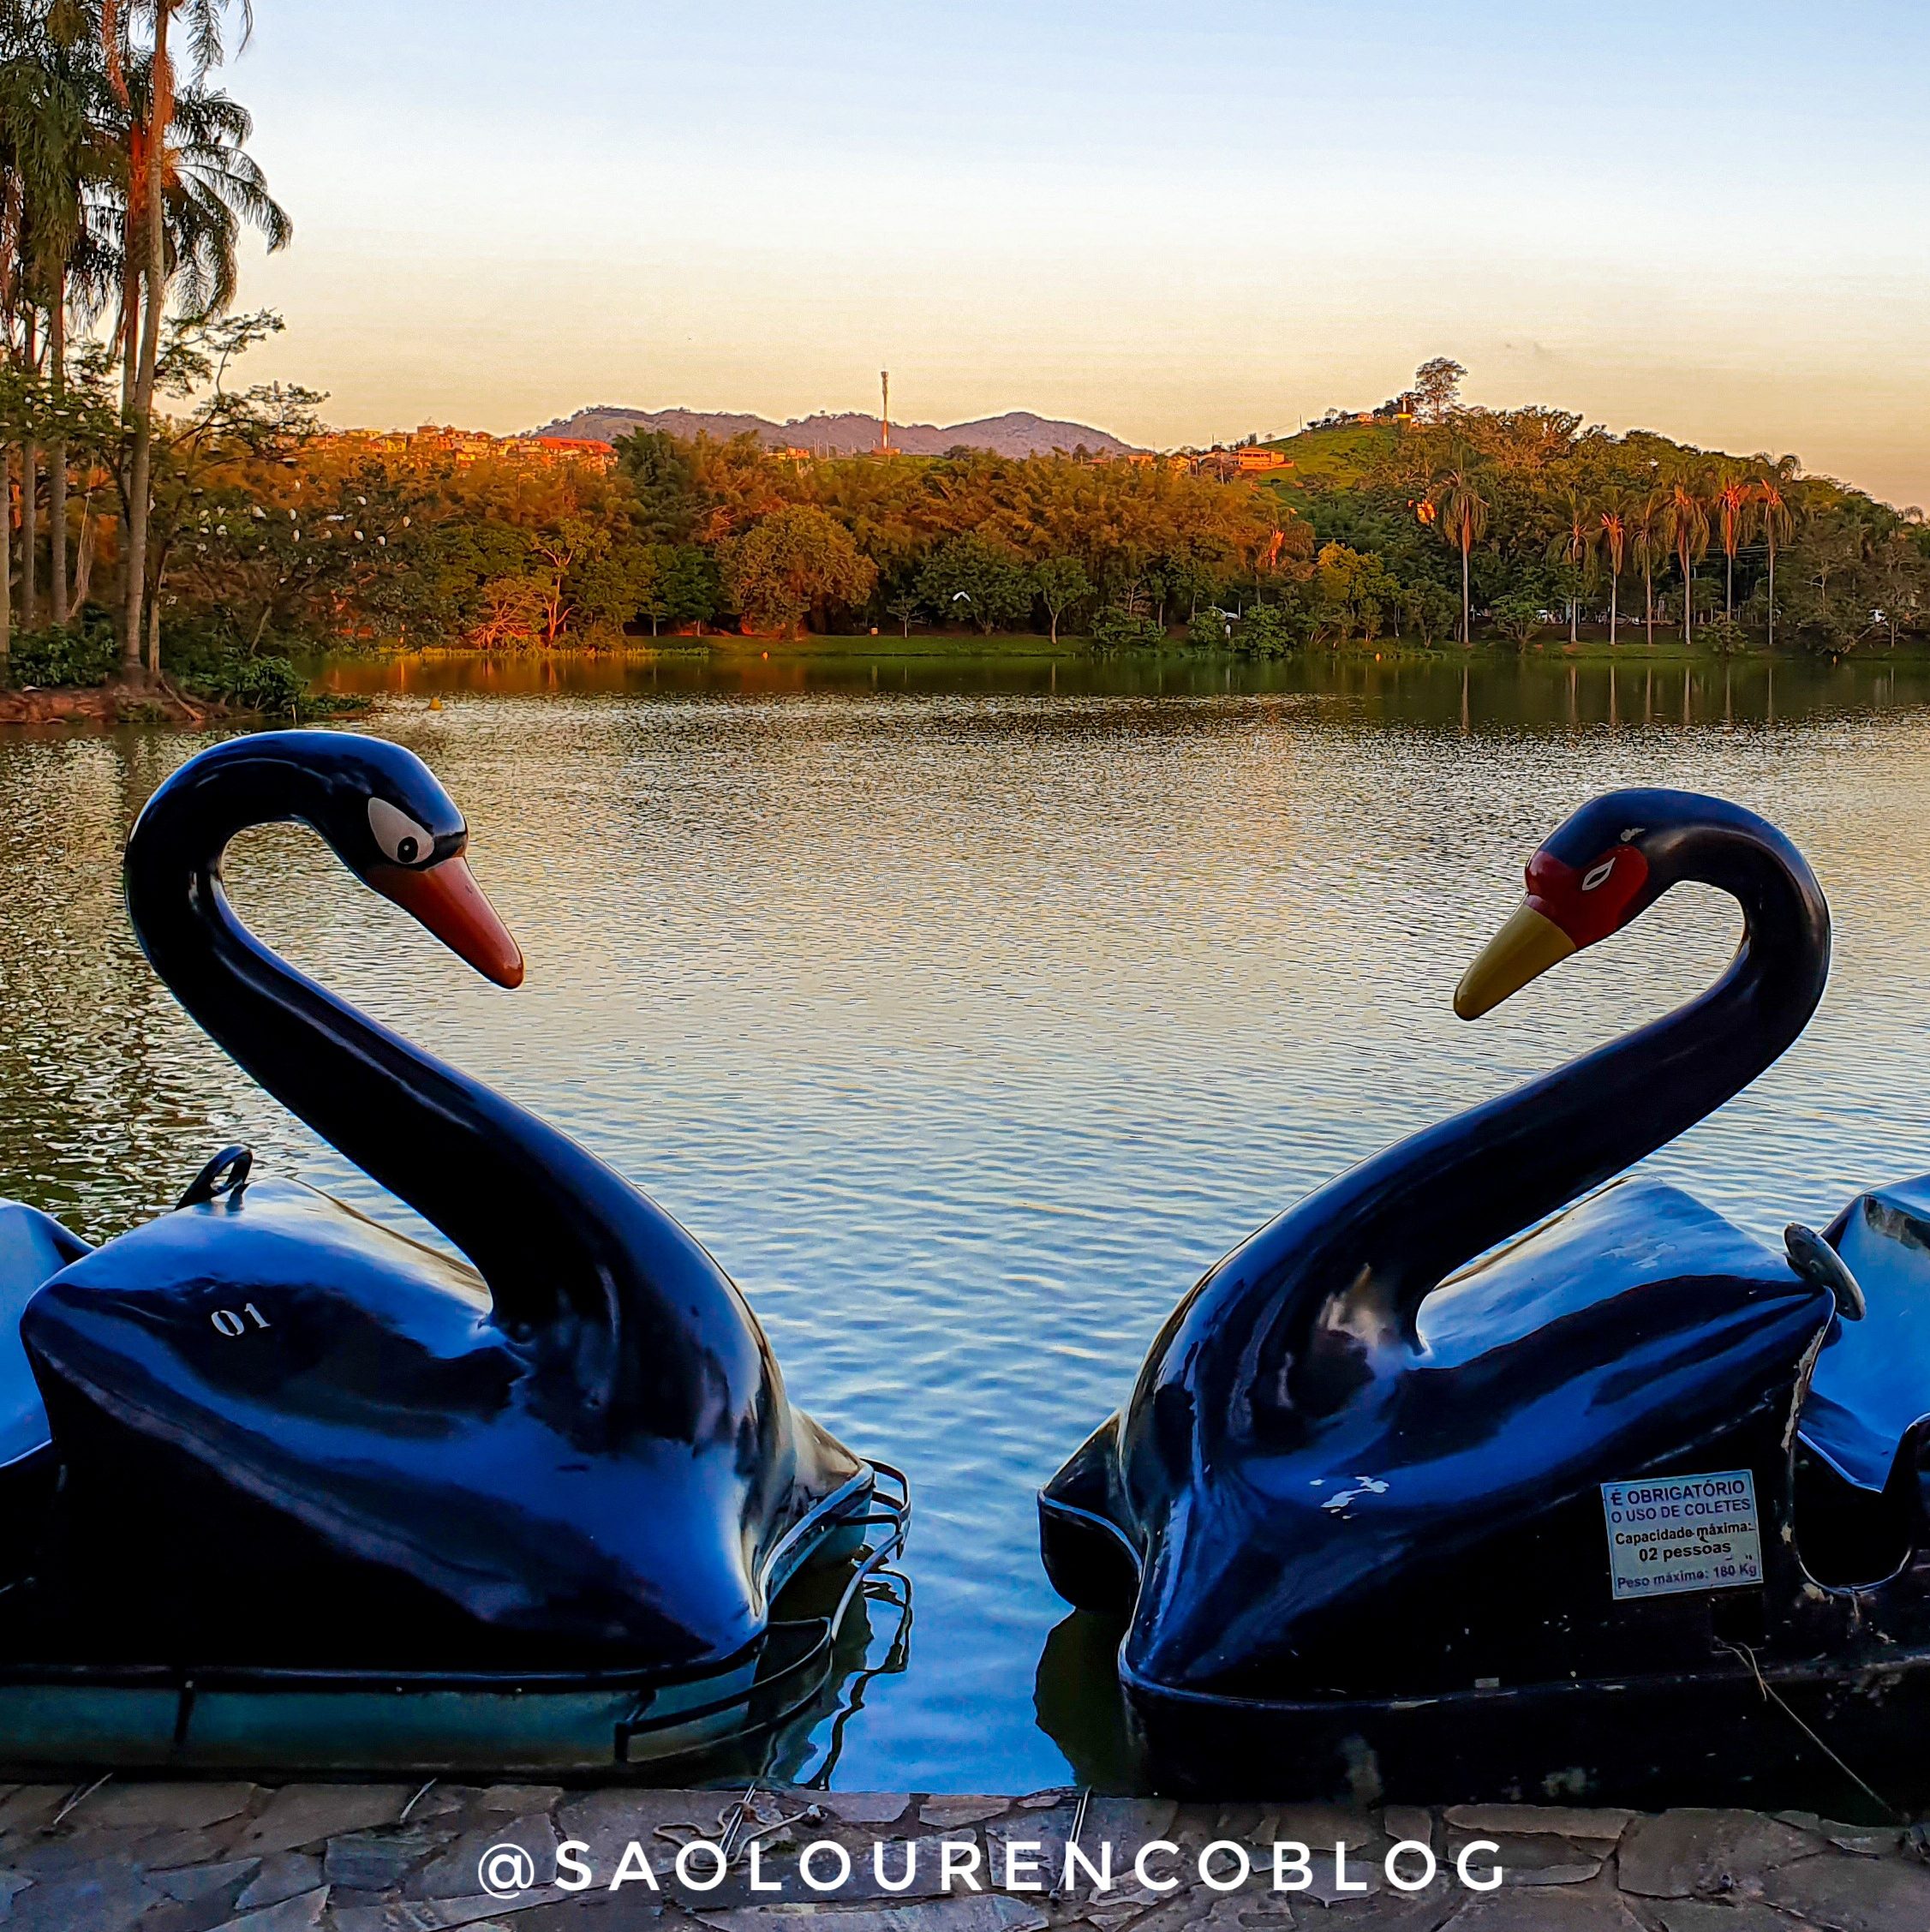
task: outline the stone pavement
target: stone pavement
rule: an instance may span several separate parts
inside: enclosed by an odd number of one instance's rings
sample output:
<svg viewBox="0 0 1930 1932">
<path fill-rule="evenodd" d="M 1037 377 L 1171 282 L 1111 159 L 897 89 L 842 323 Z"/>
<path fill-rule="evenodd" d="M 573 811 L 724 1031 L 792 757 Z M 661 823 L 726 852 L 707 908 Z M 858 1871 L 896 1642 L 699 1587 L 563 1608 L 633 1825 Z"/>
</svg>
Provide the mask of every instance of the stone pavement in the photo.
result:
<svg viewBox="0 0 1930 1932">
<path fill-rule="evenodd" d="M 1809 1815 L 1684 1809 L 1664 1814 L 1501 1806 L 1359 1812 L 1313 1806 L 1198 1805 L 1092 1797 L 1061 1789 L 1019 1798 L 791 1791 L 565 1791 L 554 1787 L 132 1782 L 112 1779 L 93 1787 L 0 1786 L 0 1926 L 6 1932 L 803 1932 L 802 1918 L 836 1919 L 820 1932 L 1930 1932 L 1930 1833 L 1837 1824 Z"/>
</svg>

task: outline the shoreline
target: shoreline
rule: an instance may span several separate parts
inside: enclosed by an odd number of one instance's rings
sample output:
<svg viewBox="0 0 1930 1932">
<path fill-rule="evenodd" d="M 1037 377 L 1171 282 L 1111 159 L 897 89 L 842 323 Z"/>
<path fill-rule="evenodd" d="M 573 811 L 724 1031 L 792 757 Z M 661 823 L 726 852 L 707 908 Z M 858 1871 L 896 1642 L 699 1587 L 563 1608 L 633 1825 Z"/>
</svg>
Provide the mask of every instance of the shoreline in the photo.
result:
<svg viewBox="0 0 1930 1932">
<path fill-rule="evenodd" d="M 1193 649 L 1175 636 L 1164 648 L 1096 654 L 1084 637 L 1062 637 L 1056 643 L 1030 632 L 975 637 L 817 632 L 791 639 L 723 633 L 660 641 L 635 640 L 620 648 L 538 647 L 524 649 L 473 649 L 456 644 L 320 653 L 308 661 L 326 670 L 359 665 L 577 661 L 639 662 L 707 656 L 733 660 L 798 660 L 819 656 L 898 658 L 959 661 L 1030 660 L 1061 662 L 1195 661 L 1243 664 L 1412 662 L 1433 664 L 1528 665 L 1771 667 L 1788 665 L 1827 668 L 1849 666 L 1930 663 L 1930 649 L 1858 652 L 1833 659 L 1799 651 L 1755 648 L 1729 654 L 1658 643 L 1656 648 L 1585 638 L 1572 647 L 1563 639 L 1533 643 L 1525 653 L 1502 640 L 1478 639 L 1473 646 L 1418 646 L 1395 639 L 1339 648 L 1308 647 L 1267 659 L 1230 649 Z"/>
<path fill-rule="evenodd" d="M 0 728 L 70 726 L 108 728 L 122 725 L 171 725 L 192 730 L 222 726 L 294 722 L 211 698 L 190 697 L 164 679 L 157 685 L 133 685 L 117 680 L 102 685 L 0 687 Z M 332 694 L 324 715 L 337 717 L 362 715 L 368 708 L 368 700 Z"/>
<path fill-rule="evenodd" d="M 189 699 L 170 685 L 135 685 L 117 681 L 97 686 L 29 686 L 15 689 L 0 685 L 0 725 L 176 723 L 196 727 L 236 715 L 218 701 Z"/>
<path fill-rule="evenodd" d="M 264 728 L 364 715 L 390 690 L 385 680 L 417 667 L 431 674 L 459 667 L 529 673 L 544 667 L 702 667 L 748 679 L 763 671 L 792 677 L 818 666 L 834 673 L 869 664 L 874 683 L 881 665 L 930 670 L 1009 667 L 1015 674 L 1060 670 L 1146 673 L 1335 674 L 1344 679 L 1412 671 L 1479 675 L 1484 684 L 1575 673 L 1694 676 L 1704 684 L 1716 673 L 1767 679 L 1772 692 L 1779 667 L 1808 679 L 1930 667 L 1930 652 L 1871 653 L 1832 661 L 1796 652 L 1687 653 L 1678 645 L 1608 647 L 1604 640 L 1555 641 L 1520 652 L 1501 643 L 1425 649 L 1383 643 L 1378 648 L 1308 649 L 1264 659 L 1230 650 L 1196 650 L 1174 641 L 1168 648 L 1095 654 L 1084 639 L 1050 640 L 1029 633 L 995 633 L 988 637 L 925 635 L 813 634 L 789 640 L 728 634 L 628 643 L 624 648 L 484 650 L 450 645 L 313 653 L 296 661 L 312 691 L 299 720 L 187 693 L 165 678 L 158 685 L 116 680 L 97 686 L 0 686 L 0 729 L 161 725 L 192 729 L 226 727 Z"/>
</svg>

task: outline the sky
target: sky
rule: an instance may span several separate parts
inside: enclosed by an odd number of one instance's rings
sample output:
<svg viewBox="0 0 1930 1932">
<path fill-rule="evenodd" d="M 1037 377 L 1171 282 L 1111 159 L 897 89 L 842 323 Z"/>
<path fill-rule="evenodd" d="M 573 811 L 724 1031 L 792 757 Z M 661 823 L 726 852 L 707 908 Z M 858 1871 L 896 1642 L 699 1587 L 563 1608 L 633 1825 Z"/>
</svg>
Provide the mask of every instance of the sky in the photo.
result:
<svg viewBox="0 0 1930 1932">
<path fill-rule="evenodd" d="M 797 414 L 876 406 L 878 369 L 889 367 L 895 418 L 947 423 L 1020 408 L 1086 422 L 1154 447 L 1282 431 L 1332 406 L 1371 407 L 1438 353 L 1467 366 L 1467 399 L 1494 407 L 1536 401 L 1713 447 L 1784 452 L 1897 502 L 1930 505 L 1930 6 L 1919 0 L 1569 2 L 1327 0 L 846 3 L 578 0 L 539 8 L 471 0 L 256 0 L 257 32 L 223 78 L 257 117 L 253 148 L 296 226 L 290 251 L 248 259 L 241 299 L 287 319 L 254 369 L 326 389 L 333 422 L 523 428 L 594 403 Z"/>
</svg>

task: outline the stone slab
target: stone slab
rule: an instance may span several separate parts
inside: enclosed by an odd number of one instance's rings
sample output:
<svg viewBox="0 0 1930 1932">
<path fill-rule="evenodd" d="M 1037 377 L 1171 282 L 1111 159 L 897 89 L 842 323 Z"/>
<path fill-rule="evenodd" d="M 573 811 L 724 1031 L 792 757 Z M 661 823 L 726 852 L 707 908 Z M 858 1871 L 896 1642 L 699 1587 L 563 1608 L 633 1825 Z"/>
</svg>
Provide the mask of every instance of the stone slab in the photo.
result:
<svg viewBox="0 0 1930 1932">
<path fill-rule="evenodd" d="M 121 1859 L 101 1862 L 95 1869 L 34 1886 L 15 1896 L 6 1923 L 7 1932 L 127 1932 L 150 1907 L 164 1899 L 165 1894 L 148 1883 L 140 1868 Z"/>
<path fill-rule="evenodd" d="M 1808 1924 L 1837 1932 L 1926 1932 L 1930 1927 L 1930 1870 L 1916 1863 L 1838 1855 L 1807 1858 L 1776 1867 L 1764 1874 L 1760 1887 L 1764 1902 L 1786 1911 Z"/>
<path fill-rule="evenodd" d="M 1446 1922 L 1454 1932 L 1646 1932 L 1628 1905 L 1613 1893 L 1508 1890 L 1473 1899 Z"/>
<path fill-rule="evenodd" d="M 259 1814 L 246 1821 L 228 1838 L 226 1848 L 230 1856 L 260 1855 L 318 1846 L 332 1836 L 395 1822 L 417 1787 L 400 1785 L 301 1784 L 278 1788 Z"/>
<path fill-rule="evenodd" d="M 894 1822 L 902 1817 L 911 1804 L 910 1794 L 790 1791 L 779 1794 L 787 1798 L 815 1803 L 840 1822 L 856 1825 L 874 1825 Z"/>
<path fill-rule="evenodd" d="M 330 1894 L 327 1887 L 323 1887 L 235 1917 L 216 1929 L 216 1932 L 311 1932 L 319 1926 Z"/>
<path fill-rule="evenodd" d="M 483 1866 L 492 1853 L 519 1851 L 526 1856 L 530 1874 L 525 1888 L 536 1889 L 551 1886 L 558 1877 L 557 1860 L 558 1833 L 547 1810 L 519 1816 L 501 1817 L 465 1834 L 436 1855 L 409 1880 L 408 1891 L 415 1898 L 462 1897 L 492 1889 L 492 1881 L 483 1874 Z M 390 1884 L 402 1883 L 399 1874 Z"/>
<path fill-rule="evenodd" d="M 920 1808 L 918 1815 L 923 1821 L 944 1830 L 1001 1816 L 1013 1808 L 1013 1800 L 1001 1797 L 958 1794 L 937 1796 L 926 1799 Z"/>
<path fill-rule="evenodd" d="M 1800 1932 L 1798 1923 L 1762 1905 L 1746 1901 L 1735 1904 L 1714 1904 L 1700 1900 L 1666 1901 L 1655 1911 L 1664 1932 Z"/>
<path fill-rule="evenodd" d="M 69 1815 L 69 1822 L 83 1820 L 92 1827 L 114 1829 L 202 1831 L 246 1811 L 256 1796 L 256 1786 L 248 1783 L 111 1782 L 85 1798 Z"/>
<path fill-rule="evenodd" d="M 259 1870 L 236 1899 L 237 1909 L 250 1910 L 278 1903 L 315 1887 L 322 1882 L 321 1859 L 308 1853 L 279 1852 L 261 1860 Z"/>
<path fill-rule="evenodd" d="M 1617 1856 L 1617 1876 L 1622 1890 L 1639 1896 L 1654 1898 L 1716 1898 L 1744 1889 L 1752 1874 L 1815 1853 L 1825 1843 L 1814 1835 L 1761 1814 L 1742 1811 L 1686 1809 L 1638 1819 L 1631 1827 Z"/>
<path fill-rule="evenodd" d="M 513 1924 L 525 1914 L 556 1905 L 570 1909 L 583 1901 L 549 1887 L 509 1902 L 481 1895 L 457 1899 L 402 1901 L 373 1905 L 338 1906 L 329 1916 L 332 1932 L 460 1932 L 460 1929 L 499 1923 Z"/>
<path fill-rule="evenodd" d="M 1551 1834 L 1575 1840 L 1619 1841 L 1637 1814 L 1628 1809 L 1602 1808 L 1542 1807 L 1518 1804 L 1453 1805 L 1443 1813 L 1448 1824 L 1471 1835 L 1512 1835 Z"/>
<path fill-rule="evenodd" d="M 208 1864 L 193 1864 L 148 1874 L 151 1881 L 176 1902 L 188 1903 L 206 1898 L 233 1886 L 239 1887 L 254 1877 L 260 1869 L 260 1861 L 252 1858 Z"/>
<path fill-rule="evenodd" d="M 803 1906 L 745 1908 L 697 1916 L 715 1932 L 808 1932 L 813 1921 L 822 1920 L 825 1932 L 1043 1932 L 1050 1920 L 1034 1905 L 1010 1896 L 989 1893 L 893 1907 L 842 1910 Z"/>
</svg>

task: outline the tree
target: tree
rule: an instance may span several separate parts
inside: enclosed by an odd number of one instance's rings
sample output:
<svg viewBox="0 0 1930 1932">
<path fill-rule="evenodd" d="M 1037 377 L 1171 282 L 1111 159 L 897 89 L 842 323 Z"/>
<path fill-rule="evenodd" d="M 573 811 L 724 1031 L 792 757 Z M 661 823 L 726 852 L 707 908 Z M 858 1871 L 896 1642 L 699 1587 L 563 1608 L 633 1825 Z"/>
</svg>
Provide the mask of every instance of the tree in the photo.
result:
<svg viewBox="0 0 1930 1932">
<path fill-rule="evenodd" d="M 910 623 L 919 613 L 923 606 L 915 590 L 905 590 L 893 596 L 886 606 L 887 613 L 901 620 L 902 634 L 908 640 Z"/>
<path fill-rule="evenodd" d="M 594 626 L 618 632 L 641 617 L 649 619 L 654 637 L 666 606 L 660 590 L 661 563 L 655 547 L 642 542 L 634 531 L 619 527 L 613 530 L 595 530 L 595 539 L 574 555 L 565 571 L 565 588 L 569 610 Z"/>
<path fill-rule="evenodd" d="M 260 170 L 240 148 L 251 129 L 245 111 L 195 85 L 224 56 L 223 33 L 230 9 L 239 15 L 243 45 L 252 32 L 252 0 L 106 0 L 101 10 L 101 35 L 110 93 L 122 111 L 124 174 L 122 338 L 126 358 L 123 402 L 130 418 L 125 465 L 122 653 L 126 674 L 138 678 L 141 666 L 157 372 L 170 278 L 181 270 L 189 306 L 206 314 L 224 308 L 233 295 L 238 228 L 244 222 L 261 229 L 272 249 L 285 246 L 291 232 L 285 215 L 267 194 Z M 180 89 L 170 39 L 177 26 L 194 63 L 190 88 Z M 174 139 L 184 105 L 202 116 L 203 137 L 182 143 Z M 152 21 L 152 43 L 143 54 L 131 45 L 126 29 L 137 15 Z"/>
<path fill-rule="evenodd" d="M 1458 404 L 1460 386 L 1467 373 L 1464 366 L 1449 357 L 1437 356 L 1423 362 L 1415 372 L 1413 385 L 1419 414 L 1425 422 L 1437 423 L 1445 422 L 1455 413 Z"/>
<path fill-rule="evenodd" d="M 1433 582 L 1425 581 L 1407 585 L 1401 592 L 1399 609 L 1425 648 L 1431 648 L 1437 639 L 1450 634 L 1461 613 L 1452 594 Z"/>
<path fill-rule="evenodd" d="M 1545 621 L 1545 613 L 1539 596 L 1517 591 L 1496 601 L 1491 613 L 1496 629 L 1515 643 L 1518 651 L 1524 652 Z"/>
<path fill-rule="evenodd" d="M 1757 493 L 1752 482 L 1736 470 L 1726 468 L 1719 476 L 1714 499 L 1721 543 L 1725 558 L 1724 617 L 1732 621 L 1735 614 L 1734 569 L 1736 550 L 1753 531 L 1758 502 Z"/>
<path fill-rule="evenodd" d="M 1129 649 L 1155 649 L 1162 644 L 1165 634 L 1150 616 L 1115 606 L 1108 606 L 1096 613 L 1090 625 L 1090 640 L 1092 649 L 1104 655 Z"/>
<path fill-rule="evenodd" d="M 99 164 L 98 116 L 105 81 L 99 35 L 79 0 L 41 0 L 0 12 L 0 126 L 8 174 L 9 254 L 4 305 L 21 332 L 17 350 L 25 370 L 38 376 L 45 352 L 46 391 L 39 422 L 28 422 L 21 442 L 22 612 L 29 625 L 39 622 L 38 589 L 39 428 L 47 428 L 51 570 L 47 616 L 57 626 L 67 620 L 66 457 L 62 438 L 69 302 L 88 314 L 113 269 L 101 222 L 111 186 Z M 41 315 L 46 332 L 36 339 Z"/>
<path fill-rule="evenodd" d="M 709 553 L 692 543 L 652 545 L 652 553 L 656 572 L 656 596 L 662 605 L 661 618 L 677 630 L 689 625 L 699 630 L 715 617 L 721 602 L 722 583 L 718 563 Z"/>
<path fill-rule="evenodd" d="M 1895 650 L 1902 626 L 1917 627 L 1930 603 L 1930 553 L 1926 551 L 1921 510 L 1906 510 L 1903 519 L 1885 531 L 1878 540 L 1872 560 L 1875 582 L 1879 593 L 1882 619 L 1888 630 L 1890 649 Z"/>
<path fill-rule="evenodd" d="M 1563 493 L 1561 512 L 1563 526 L 1549 547 L 1549 560 L 1566 565 L 1570 574 L 1564 596 L 1568 619 L 1568 638 L 1571 645 L 1577 643 L 1577 613 L 1580 593 L 1587 581 L 1599 532 L 1598 516 L 1572 485 Z"/>
<path fill-rule="evenodd" d="M 1374 555 L 1359 553 L 1343 544 L 1328 543 L 1318 554 L 1314 583 L 1322 627 L 1329 631 L 1335 643 L 1344 643 L 1358 637 L 1370 643 L 1379 635 L 1384 619 L 1399 609 L 1401 585 Z"/>
<path fill-rule="evenodd" d="M 1260 602 L 1250 606 L 1234 629 L 1233 647 L 1245 655 L 1264 658 L 1282 657 L 1296 649 L 1302 640 L 1300 628 L 1295 622 L 1294 613 L 1280 602 Z"/>
<path fill-rule="evenodd" d="M 1847 494 L 1815 510 L 1806 517 L 1801 546 L 1791 550 L 1784 606 L 1792 625 L 1807 647 L 1833 660 L 1844 655 L 1864 641 L 1874 626 L 1881 590 L 1871 576 L 1872 529 L 1862 503 Z"/>
<path fill-rule="evenodd" d="M 917 590 L 921 602 L 940 621 L 969 621 L 984 633 L 1017 628 L 1031 613 L 1035 581 L 1022 559 L 1000 543 L 975 532 L 954 537 L 938 546 L 918 574 Z"/>
<path fill-rule="evenodd" d="M 749 629 L 792 634 L 807 613 L 835 605 L 849 607 L 863 603 L 876 581 L 876 565 L 861 553 L 848 530 L 821 508 L 799 503 L 775 510 L 724 547 L 724 585 Z"/>
<path fill-rule="evenodd" d="M 1195 611 L 1188 620 L 1186 636 L 1188 647 L 1196 649 L 1222 649 L 1230 640 L 1232 625 L 1227 615 L 1215 606 Z"/>
<path fill-rule="evenodd" d="M 1670 487 L 1664 516 L 1670 547 L 1678 565 L 1683 584 L 1682 607 L 1684 645 L 1693 647 L 1694 565 L 1707 552 L 1711 533 L 1708 509 L 1698 481 L 1691 476 L 1679 478 Z"/>
<path fill-rule="evenodd" d="M 673 542 L 689 538 L 697 509 L 696 464 L 693 449 L 666 432 L 638 430 L 616 440 L 619 471 L 630 481 L 637 505 L 637 522 L 640 529 L 657 542 Z"/>
<path fill-rule="evenodd" d="M 1473 544 L 1485 534 L 1488 524 L 1489 503 L 1480 492 L 1475 475 L 1463 461 L 1437 482 L 1427 500 L 1444 537 L 1458 549 L 1461 557 L 1462 619 L 1461 641 L 1465 646 L 1472 643 L 1469 556 Z"/>
<path fill-rule="evenodd" d="M 1616 641 L 1619 581 L 1628 554 L 1629 531 L 1625 500 L 1620 490 L 1612 490 L 1603 496 L 1595 511 L 1601 548 L 1608 561 L 1610 586 L 1609 647 L 1613 651 Z"/>
<path fill-rule="evenodd" d="M 200 391 L 201 398 L 176 417 L 158 414 L 151 448 L 146 577 L 143 589 L 149 668 L 158 672 L 161 661 L 161 625 L 170 568 L 185 560 L 190 543 L 196 559 L 210 552 L 239 568 L 246 561 L 259 566 L 272 557 L 273 547 L 250 540 L 255 525 L 264 521 L 263 500 L 272 497 L 274 476 L 315 433 L 319 393 L 273 383 L 231 390 L 228 378 L 237 360 L 284 327 L 279 315 L 262 311 L 241 316 L 169 320 L 157 362 L 157 394 L 184 403 Z M 87 417 L 98 422 L 111 413 L 111 368 L 97 350 L 77 358 L 76 383 L 91 407 L 75 412 L 81 441 L 110 452 L 121 439 L 88 432 Z M 243 571 L 257 590 L 260 571 Z M 218 619 L 220 628 L 232 635 L 236 625 Z"/>
<path fill-rule="evenodd" d="M 1056 644 L 1058 627 L 1066 613 L 1090 596 L 1095 589 L 1082 564 L 1074 557 L 1054 556 L 1034 566 L 1033 578 L 1039 598 L 1049 613 L 1050 642 Z"/>
<path fill-rule="evenodd" d="M 1666 564 L 1670 553 L 1668 492 L 1658 487 L 1651 487 L 1627 513 L 1631 550 L 1643 573 L 1645 595 L 1645 622 L 1647 647 L 1653 649 L 1655 616 L 1654 577 L 1658 566 Z"/>
<path fill-rule="evenodd" d="M 1795 457 L 1787 455 L 1772 464 L 1765 454 L 1757 458 L 1760 467 L 1755 486 L 1759 516 L 1766 542 L 1767 565 L 1766 620 L 1768 649 L 1773 650 L 1776 610 L 1775 571 L 1778 547 L 1789 541 L 1794 531 L 1794 514 L 1789 494 L 1799 466 Z"/>
</svg>

